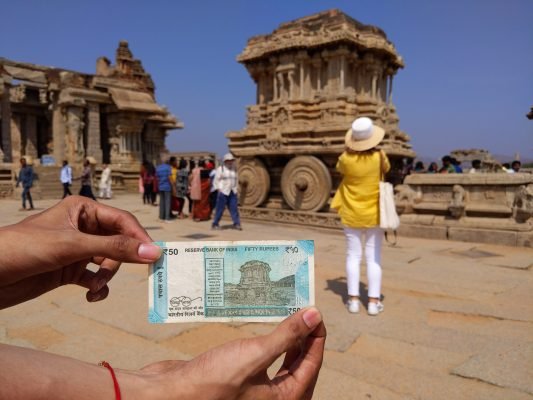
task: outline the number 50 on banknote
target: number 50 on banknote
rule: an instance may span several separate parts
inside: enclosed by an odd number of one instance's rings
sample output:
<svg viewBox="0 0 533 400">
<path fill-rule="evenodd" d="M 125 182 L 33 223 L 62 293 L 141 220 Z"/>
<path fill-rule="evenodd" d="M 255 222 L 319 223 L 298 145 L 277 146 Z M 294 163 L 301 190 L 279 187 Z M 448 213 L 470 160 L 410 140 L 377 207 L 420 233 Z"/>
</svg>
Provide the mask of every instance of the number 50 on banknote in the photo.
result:
<svg viewBox="0 0 533 400">
<path fill-rule="evenodd" d="M 150 266 L 149 285 L 149 321 L 153 323 L 186 322 L 214 322 L 235 321 L 258 322 L 279 321 L 305 307 L 314 304 L 314 242 L 309 240 L 297 241 L 242 241 L 236 242 L 224 241 L 202 242 L 156 242 L 163 250 L 163 255 L 158 261 Z"/>
</svg>

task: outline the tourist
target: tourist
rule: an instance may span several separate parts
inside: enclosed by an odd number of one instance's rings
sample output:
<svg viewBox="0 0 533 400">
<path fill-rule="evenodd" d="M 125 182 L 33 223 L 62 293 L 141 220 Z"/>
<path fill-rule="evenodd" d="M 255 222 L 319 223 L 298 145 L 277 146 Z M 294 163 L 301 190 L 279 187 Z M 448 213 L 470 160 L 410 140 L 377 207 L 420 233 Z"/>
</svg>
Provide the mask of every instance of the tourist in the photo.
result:
<svg viewBox="0 0 533 400">
<path fill-rule="evenodd" d="M 502 166 L 502 170 L 507 173 L 509 173 L 511 174 L 516 172 L 512 169 L 510 164 L 508 163 L 503 163 Z"/>
<path fill-rule="evenodd" d="M 149 162 L 145 161 L 141 170 L 141 178 L 143 194 L 143 204 L 148 204 L 155 205 L 155 199 L 153 195 L 154 187 L 155 173 L 153 165 Z"/>
<path fill-rule="evenodd" d="M 210 170 L 205 168 L 205 163 L 202 159 L 196 168 L 192 171 L 190 185 L 190 196 L 193 202 L 193 207 L 192 212 L 194 221 L 196 222 L 208 220 L 210 219 L 210 211 L 209 198 L 211 183 L 209 178 Z"/>
<path fill-rule="evenodd" d="M 438 173 L 439 171 L 439 170 L 438 166 L 436 162 L 431 162 L 428 168 L 427 173 Z"/>
<path fill-rule="evenodd" d="M 33 170 L 31 165 L 27 164 L 26 158 L 20 158 L 21 169 L 17 178 L 16 187 L 18 187 L 21 183 L 23 188 L 22 195 L 22 206 L 21 211 L 29 210 L 33 210 L 34 207 L 30 191 L 33 184 L 34 176 Z M 26 199 L 29 203 L 29 209 L 26 209 Z"/>
<path fill-rule="evenodd" d="M 192 202 L 192 216 L 196 222 L 200 221 L 195 210 L 198 206 L 198 204 L 201 200 L 201 172 L 204 166 L 204 161 L 200 160 L 195 168 L 190 172 L 189 183 L 189 192 L 190 198 Z"/>
<path fill-rule="evenodd" d="M 196 162 L 193 160 L 189 160 L 189 187 L 190 185 L 192 171 L 196 168 Z M 192 210 L 193 202 L 190 196 L 190 192 L 187 193 L 188 205 L 188 209 L 189 215 L 192 215 Z"/>
<path fill-rule="evenodd" d="M 81 180 L 81 187 L 78 195 L 90 198 L 96 201 L 96 199 L 92 191 L 92 172 L 90 162 L 87 158 L 83 163 L 84 168 L 81 177 L 74 179 L 77 180 Z"/>
<path fill-rule="evenodd" d="M 223 164 L 217 168 L 214 180 L 216 188 L 218 192 L 216 206 L 215 216 L 213 221 L 212 228 L 216 230 L 220 229 L 219 223 L 225 208 L 228 207 L 233 223 L 233 229 L 242 230 L 238 208 L 238 200 L 237 196 L 238 190 L 238 177 L 235 165 L 235 158 L 231 153 L 227 153 L 223 159 Z"/>
<path fill-rule="evenodd" d="M 158 182 L 158 191 L 160 195 L 159 202 L 159 220 L 162 222 L 171 223 L 171 198 L 172 190 L 170 181 L 172 172 L 170 163 L 171 161 L 170 159 L 167 163 L 163 163 L 156 168 L 156 178 Z"/>
<path fill-rule="evenodd" d="M 461 165 L 461 161 L 457 160 L 456 158 L 452 157 L 451 159 L 451 163 L 454 169 L 454 172 L 457 173 L 463 173 L 463 171 Z"/>
<path fill-rule="evenodd" d="M 187 361 L 181 360 L 156 362 L 135 371 L 115 369 L 106 363 L 101 366 L 54 354 L 17 346 L 0 344 L 0 398 L 13 400 L 41 398 L 46 399 L 225 399 L 311 399 L 322 363 L 326 333 L 320 312 L 311 306 L 287 318 L 268 335 L 234 341 L 218 347 Z M 161 256 L 161 249 L 151 243 L 152 239 L 130 213 L 74 196 L 70 196 L 46 211 L 0 230 L 0 309 L 23 303 L 57 288 L 62 285 L 73 284 L 87 289 L 86 298 L 90 303 L 106 299 L 110 290 L 108 283 L 119 270 L 121 262 L 145 264 L 154 262 Z M 286 352 L 283 364 L 276 376 L 270 379 L 266 370 Z M 99 264 L 97 272 L 86 267 L 91 263 Z M 38 243 L 38 254 L 27 250 Z M 107 307 L 107 313 L 113 313 L 113 307 Z M 116 349 L 109 349 L 111 356 Z"/>
<path fill-rule="evenodd" d="M 211 160 L 209 163 L 209 167 L 208 169 L 210 170 L 209 174 L 210 186 L 209 201 L 210 211 L 210 218 L 214 209 L 215 210 L 216 205 L 216 201 L 218 192 L 214 183 L 214 179 L 216 175 L 216 171 L 214 163 Z"/>
<path fill-rule="evenodd" d="M 63 188 L 63 195 L 62 199 L 73 194 L 70 191 L 70 187 L 72 183 L 72 170 L 70 166 L 68 165 L 68 161 L 64 159 L 62 167 L 60 171 L 60 180 L 62 184 Z"/>
<path fill-rule="evenodd" d="M 360 266 L 364 249 L 367 270 L 368 286 L 368 314 L 374 316 L 383 311 L 384 307 L 380 300 L 382 272 L 381 265 L 381 250 L 383 235 L 383 231 L 379 226 L 379 186 L 381 171 L 385 174 L 390 168 L 389 160 L 383 151 L 376 148 L 383 139 L 385 130 L 374 124 L 370 118 L 363 117 L 355 120 L 345 136 L 346 149 L 339 158 L 337 164 L 337 171 L 343 175 L 343 179 L 333 199 L 331 207 L 337 210 L 341 218 L 346 238 L 347 248 L 346 266 L 348 293 L 348 310 L 352 313 L 358 313 L 360 306 L 359 300 L 360 294 Z"/>
<path fill-rule="evenodd" d="M 423 173 L 427 172 L 425 170 L 424 163 L 421 161 L 417 161 L 419 162 L 416 162 L 413 172 L 418 173 Z"/>
<path fill-rule="evenodd" d="M 187 163 L 185 159 L 181 159 L 178 166 L 178 171 L 176 179 L 176 196 L 179 202 L 178 206 L 177 215 L 179 219 L 187 218 L 183 211 L 186 197 L 187 197 L 189 185 L 188 182 L 189 177 L 189 173 L 187 167 Z"/>
<path fill-rule="evenodd" d="M 454 173 L 456 172 L 455 168 L 452 164 L 452 158 L 448 155 L 447 155 L 442 158 L 442 163 L 443 165 L 439 171 L 439 173 Z"/>
<path fill-rule="evenodd" d="M 102 171 L 99 184 L 99 198 L 111 199 L 112 195 L 111 187 L 112 183 L 112 176 L 110 166 L 105 163 L 102 166 Z"/>
<path fill-rule="evenodd" d="M 514 160 L 511 165 L 511 169 L 512 169 L 514 173 L 516 173 L 520 172 L 521 164 L 522 163 L 518 160 Z"/>
<path fill-rule="evenodd" d="M 178 212 L 179 208 L 179 201 L 176 195 L 176 185 L 178 170 L 178 164 L 177 159 L 174 155 L 170 159 L 171 174 L 170 178 L 171 192 L 171 211 L 170 217 L 174 218 L 176 217 L 172 212 L 174 211 Z"/>
<path fill-rule="evenodd" d="M 402 183 L 408 175 L 409 175 L 413 172 L 414 168 L 414 160 L 412 159 L 404 159 L 402 163 L 403 163 L 402 174 Z"/>
<path fill-rule="evenodd" d="M 481 169 L 481 160 L 477 159 L 472 161 L 472 167 L 469 172 L 470 173 L 479 173 Z"/>
</svg>

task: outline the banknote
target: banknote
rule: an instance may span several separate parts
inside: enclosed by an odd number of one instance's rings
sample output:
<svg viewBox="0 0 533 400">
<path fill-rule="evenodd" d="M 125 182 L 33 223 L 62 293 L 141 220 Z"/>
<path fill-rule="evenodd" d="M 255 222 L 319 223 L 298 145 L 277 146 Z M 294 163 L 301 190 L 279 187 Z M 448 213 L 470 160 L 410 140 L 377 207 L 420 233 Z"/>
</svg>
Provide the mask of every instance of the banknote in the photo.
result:
<svg viewBox="0 0 533 400">
<path fill-rule="evenodd" d="M 299 240 L 295 241 L 217 241 L 195 242 L 156 242 L 163 250 L 163 255 L 158 261 L 150 266 L 149 285 L 149 322 L 154 323 L 187 322 L 220 322 L 235 321 L 258 322 L 279 321 L 305 307 L 314 304 L 314 242 L 310 240 Z"/>
</svg>

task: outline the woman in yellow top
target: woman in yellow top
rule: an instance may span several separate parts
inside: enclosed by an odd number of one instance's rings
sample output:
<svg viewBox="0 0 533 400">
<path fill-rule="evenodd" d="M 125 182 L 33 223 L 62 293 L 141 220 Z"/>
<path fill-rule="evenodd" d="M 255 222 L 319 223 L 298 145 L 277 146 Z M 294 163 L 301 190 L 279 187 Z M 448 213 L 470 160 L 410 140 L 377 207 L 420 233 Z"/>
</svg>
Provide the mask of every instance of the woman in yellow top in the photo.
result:
<svg viewBox="0 0 533 400">
<path fill-rule="evenodd" d="M 381 251 L 383 232 L 379 225 L 379 185 L 381 170 L 381 165 L 383 161 L 383 174 L 391 168 L 385 153 L 375 147 L 383 140 L 384 131 L 381 127 L 374 125 L 371 119 L 364 117 L 355 120 L 345 136 L 346 151 L 338 158 L 337 170 L 343 175 L 343 179 L 333 199 L 331 207 L 337 210 L 340 215 L 347 241 L 347 255 L 346 264 L 348 288 L 348 308 L 351 313 L 359 313 L 359 286 L 360 266 L 364 246 L 367 269 L 369 303 L 368 308 L 368 315 L 377 315 L 384 310 L 380 301 L 381 293 Z"/>
</svg>

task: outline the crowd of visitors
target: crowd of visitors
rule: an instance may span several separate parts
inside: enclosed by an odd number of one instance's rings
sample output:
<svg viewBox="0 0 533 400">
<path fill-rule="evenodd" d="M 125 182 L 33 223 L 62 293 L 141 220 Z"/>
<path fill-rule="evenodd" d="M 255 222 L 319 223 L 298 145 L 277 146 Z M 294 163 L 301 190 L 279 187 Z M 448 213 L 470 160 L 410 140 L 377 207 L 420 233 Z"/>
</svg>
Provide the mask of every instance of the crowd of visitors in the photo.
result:
<svg viewBox="0 0 533 400">
<path fill-rule="evenodd" d="M 196 222 L 210 220 L 215 212 L 212 229 L 220 229 L 219 223 L 225 209 L 227 207 L 233 222 L 232 228 L 242 230 L 238 209 L 238 177 L 234 157 L 229 153 L 224 156 L 222 165 L 216 168 L 213 160 L 187 161 L 183 159 L 178 161 L 173 155 L 167 162 L 155 167 L 149 162 L 145 161 L 141 168 L 139 180 L 139 190 L 142 194 L 143 204 L 157 205 L 156 198 L 159 193 L 159 221 L 169 223 L 176 219 L 181 219 L 190 217 Z M 188 203 L 188 214 L 185 207 L 186 199 Z"/>
<path fill-rule="evenodd" d="M 441 160 L 441 167 L 435 162 L 430 163 L 427 169 L 425 167 L 423 161 L 418 161 L 414 164 L 414 160 L 404 160 L 404 165 L 401 172 L 402 180 L 408 175 L 422 173 L 438 173 L 442 174 L 459 173 L 467 172 L 471 174 L 473 173 L 488 172 L 497 172 L 516 173 L 520 171 L 521 165 L 521 161 L 515 160 L 511 163 L 503 163 L 500 168 L 495 170 L 486 166 L 484 168 L 481 160 L 477 159 L 471 161 L 471 167 L 465 171 L 463 169 L 462 162 L 456 158 L 449 155 L 444 155 Z"/>
</svg>

